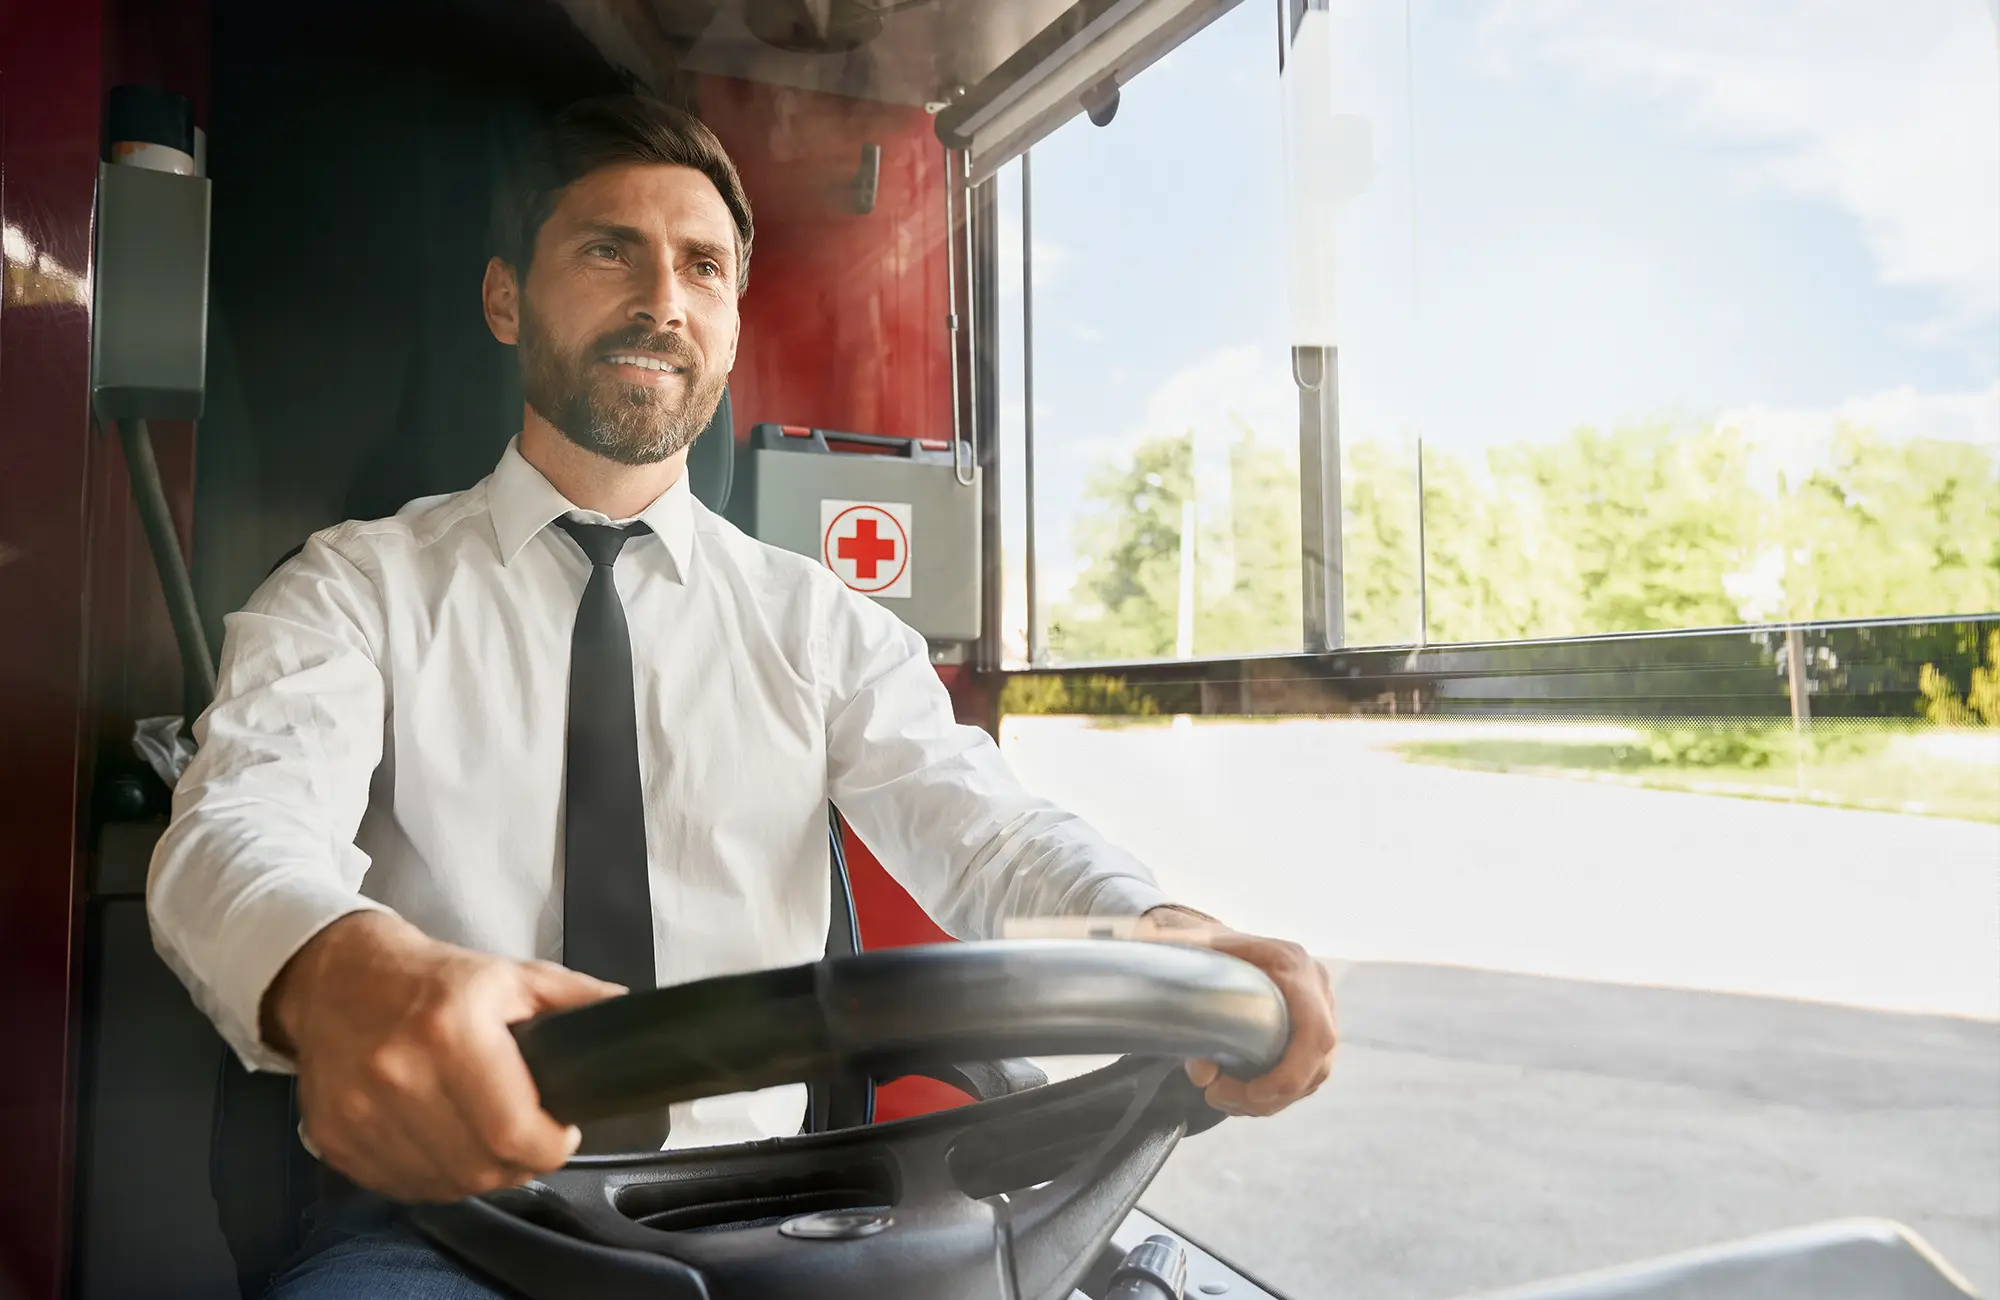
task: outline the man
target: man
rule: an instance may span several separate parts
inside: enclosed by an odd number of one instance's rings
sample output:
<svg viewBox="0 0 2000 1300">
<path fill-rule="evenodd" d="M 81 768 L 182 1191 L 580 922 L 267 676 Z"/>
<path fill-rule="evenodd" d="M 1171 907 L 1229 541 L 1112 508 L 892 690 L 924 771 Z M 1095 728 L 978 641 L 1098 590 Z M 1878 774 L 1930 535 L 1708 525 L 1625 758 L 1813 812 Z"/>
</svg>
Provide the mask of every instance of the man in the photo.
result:
<svg viewBox="0 0 2000 1300">
<path fill-rule="evenodd" d="M 735 169 L 705 126 L 656 102 L 628 97 L 577 105 L 552 127 L 520 206 L 517 240 L 486 268 L 482 302 L 493 335 L 518 349 L 526 399 L 521 432 L 491 476 L 471 490 L 320 532 L 229 620 L 218 691 L 152 866 L 148 899 L 157 945 L 249 1067 L 298 1072 L 304 1138 L 351 1186 L 274 1291 L 281 1296 L 492 1295 L 414 1236 L 396 1207 L 487 1192 L 559 1167 L 587 1138 L 544 1113 L 506 1026 L 535 1014 L 657 984 L 816 959 L 827 927 L 825 804 L 830 797 L 894 875 L 953 933 L 989 937 L 1009 915 L 1178 915 L 1141 865 L 1013 781 L 984 733 L 956 725 L 921 638 L 811 561 L 758 544 L 693 501 L 683 471 L 689 445 L 711 417 L 735 359 L 752 221 Z M 1215 945 L 1260 965 L 1285 991 L 1295 1032 L 1289 1055 L 1266 1079 L 1242 1082 L 1190 1063 L 1213 1105 L 1234 1114 L 1268 1114 L 1313 1091 L 1327 1074 L 1335 1034 L 1326 975 L 1294 944 L 1223 933 Z M 798 1131 L 803 1103 L 796 1088 L 695 1103 L 596 1134 L 592 1149 L 740 1141 Z"/>
</svg>

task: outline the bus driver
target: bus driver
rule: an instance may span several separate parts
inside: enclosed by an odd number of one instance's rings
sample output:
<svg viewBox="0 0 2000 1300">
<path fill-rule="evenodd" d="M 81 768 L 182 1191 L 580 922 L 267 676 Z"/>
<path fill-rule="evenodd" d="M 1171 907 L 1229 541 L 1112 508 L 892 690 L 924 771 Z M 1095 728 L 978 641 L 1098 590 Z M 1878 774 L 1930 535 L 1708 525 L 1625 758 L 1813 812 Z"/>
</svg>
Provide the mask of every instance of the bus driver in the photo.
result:
<svg viewBox="0 0 2000 1300">
<path fill-rule="evenodd" d="M 219 686 L 150 869 L 149 908 L 156 944 L 247 1066 L 297 1073 L 305 1139 L 349 1185 L 272 1293 L 281 1297 L 492 1296 L 406 1226 L 397 1203 L 479 1195 L 559 1167 L 576 1150 L 741 1141 L 799 1131 L 798 1089 L 710 1100 L 580 1134 L 544 1113 L 507 1025 L 626 990 L 817 959 L 827 926 L 825 807 L 829 799 L 929 913 L 958 936 L 992 936 L 1009 915 L 1197 916 L 1173 907 L 1141 864 L 1014 781 L 988 735 L 957 723 L 920 637 L 811 560 L 755 542 L 693 500 L 683 470 L 690 444 L 713 415 L 735 359 L 752 239 L 751 212 L 735 169 L 711 131 L 691 117 L 649 99 L 621 97 L 574 106 L 548 130 L 520 202 L 516 242 L 486 267 L 482 305 L 494 337 L 518 348 L 525 398 L 522 429 L 489 477 L 468 491 L 320 532 L 228 619 Z M 1265 1078 L 1240 1082 L 1190 1062 L 1212 1105 L 1231 1114 L 1269 1114 L 1313 1092 L 1328 1074 L 1336 1032 L 1327 975 L 1297 944 L 1221 931 L 1212 945 L 1258 965 L 1284 992 L 1294 1032 L 1288 1056 Z"/>
</svg>

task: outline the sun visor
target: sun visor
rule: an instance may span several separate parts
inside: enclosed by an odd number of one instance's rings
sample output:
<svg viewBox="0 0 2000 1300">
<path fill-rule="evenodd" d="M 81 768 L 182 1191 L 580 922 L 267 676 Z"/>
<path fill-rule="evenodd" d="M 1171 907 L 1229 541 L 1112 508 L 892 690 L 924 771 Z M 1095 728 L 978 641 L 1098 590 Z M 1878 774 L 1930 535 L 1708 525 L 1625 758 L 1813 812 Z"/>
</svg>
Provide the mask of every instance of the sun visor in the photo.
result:
<svg viewBox="0 0 2000 1300">
<path fill-rule="evenodd" d="M 1102 124 L 1115 112 L 1117 89 L 1231 8 L 1240 0 L 1082 0 L 938 115 L 936 133 L 947 148 L 967 151 L 972 183 L 981 181 L 1079 113 L 1088 111 Z"/>
</svg>

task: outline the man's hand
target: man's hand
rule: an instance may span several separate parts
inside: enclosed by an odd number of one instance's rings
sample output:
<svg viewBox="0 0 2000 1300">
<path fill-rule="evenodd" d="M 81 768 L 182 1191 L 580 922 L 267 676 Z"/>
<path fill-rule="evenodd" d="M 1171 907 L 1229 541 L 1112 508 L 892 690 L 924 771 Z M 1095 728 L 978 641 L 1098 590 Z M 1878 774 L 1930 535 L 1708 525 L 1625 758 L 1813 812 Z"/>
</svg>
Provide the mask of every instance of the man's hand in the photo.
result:
<svg viewBox="0 0 2000 1300">
<path fill-rule="evenodd" d="M 395 916 L 365 911 L 344 917 L 316 935 L 286 964 L 264 999 L 265 1038 L 297 1061 L 304 1133 L 323 1159 L 358 1184 L 397 1200 L 442 1202 L 512 1186 L 561 1166 L 575 1150 L 580 1136 L 542 1111 L 534 1084 L 507 1026 L 536 1014 L 599 1000 L 625 990 L 547 962 L 520 962 L 484 955 L 433 940 Z"/>
<path fill-rule="evenodd" d="M 1173 929 L 1184 927 L 1201 932 L 1203 945 L 1246 961 L 1264 971 L 1284 996 L 1291 1024 L 1291 1039 L 1285 1056 L 1273 1070 L 1258 1079 L 1245 1081 L 1224 1076 L 1212 1060 L 1189 1061 L 1187 1071 L 1192 1082 L 1203 1088 L 1207 1104 L 1228 1115 L 1270 1116 L 1316 1091 L 1329 1075 L 1337 1038 L 1332 980 L 1327 970 L 1296 943 L 1241 934 L 1220 926 L 1205 916 L 1178 908 L 1160 908 L 1146 914 L 1161 940 L 1173 942 Z"/>
</svg>

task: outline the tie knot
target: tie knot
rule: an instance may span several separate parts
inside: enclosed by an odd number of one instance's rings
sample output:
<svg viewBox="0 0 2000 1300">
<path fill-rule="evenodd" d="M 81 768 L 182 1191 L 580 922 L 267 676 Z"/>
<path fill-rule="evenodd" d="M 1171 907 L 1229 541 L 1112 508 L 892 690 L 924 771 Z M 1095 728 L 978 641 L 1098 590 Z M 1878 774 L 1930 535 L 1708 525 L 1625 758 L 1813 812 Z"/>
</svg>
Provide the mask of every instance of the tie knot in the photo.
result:
<svg viewBox="0 0 2000 1300">
<path fill-rule="evenodd" d="M 554 522 L 574 539 L 595 567 L 607 567 L 614 564 L 628 538 L 652 532 L 649 526 L 642 522 L 623 527 L 588 523 L 565 517 Z"/>
</svg>

